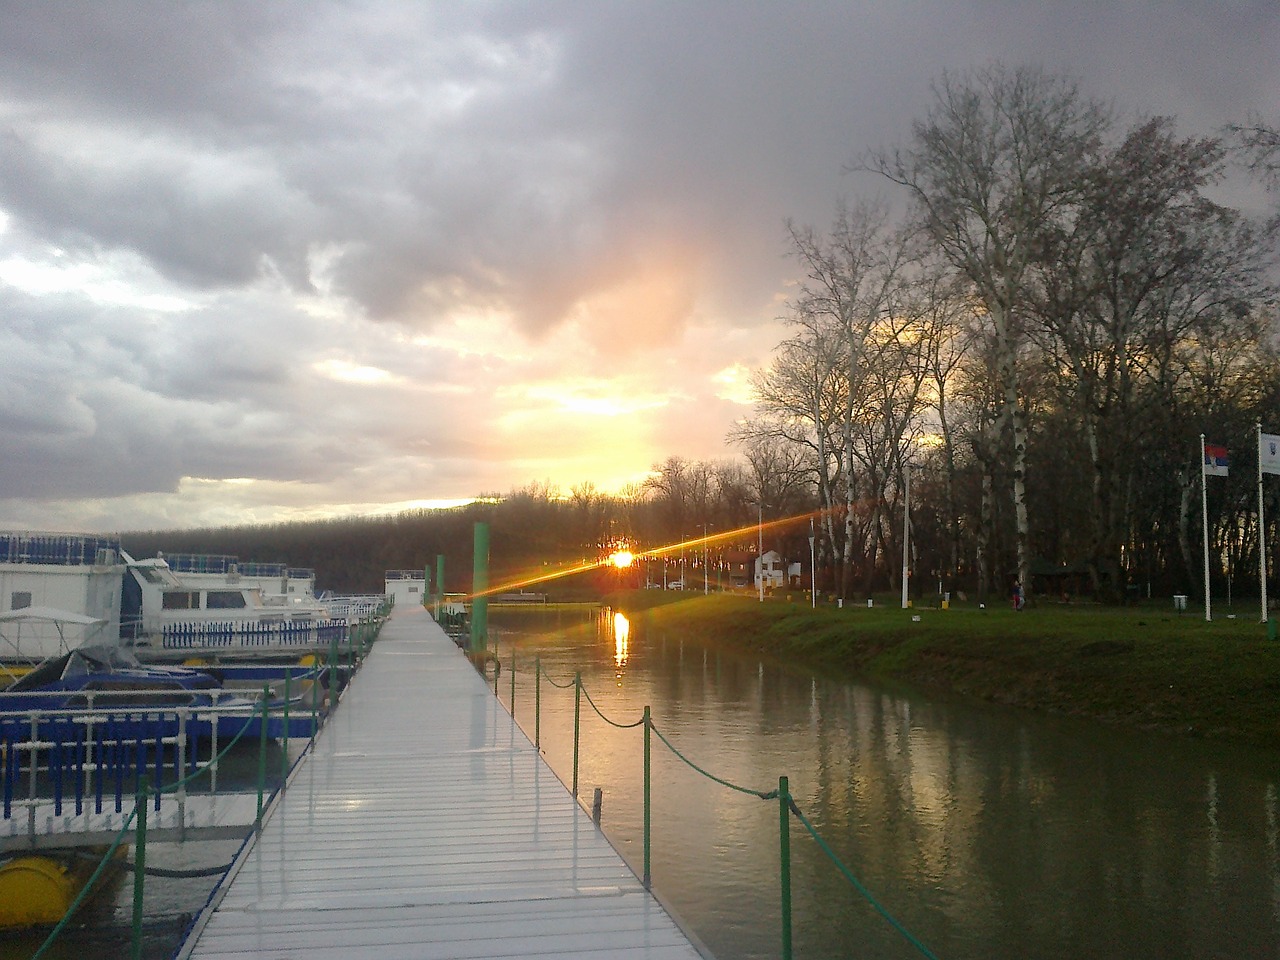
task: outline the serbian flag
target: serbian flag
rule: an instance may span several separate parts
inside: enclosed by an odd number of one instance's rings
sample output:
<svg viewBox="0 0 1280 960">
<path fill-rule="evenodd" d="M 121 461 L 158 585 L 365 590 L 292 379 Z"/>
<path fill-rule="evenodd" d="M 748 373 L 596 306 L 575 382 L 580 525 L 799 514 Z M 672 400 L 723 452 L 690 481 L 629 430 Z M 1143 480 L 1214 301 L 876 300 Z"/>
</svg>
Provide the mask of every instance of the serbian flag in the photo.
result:
<svg viewBox="0 0 1280 960">
<path fill-rule="evenodd" d="M 1280 474 L 1280 435 L 1275 435 L 1260 433 L 1259 438 L 1259 451 L 1260 469 L 1261 473 Z"/>
<path fill-rule="evenodd" d="M 1222 446 L 1206 444 L 1203 447 L 1203 473 L 1207 476 L 1229 476 L 1229 458 L 1227 449 Z"/>
</svg>

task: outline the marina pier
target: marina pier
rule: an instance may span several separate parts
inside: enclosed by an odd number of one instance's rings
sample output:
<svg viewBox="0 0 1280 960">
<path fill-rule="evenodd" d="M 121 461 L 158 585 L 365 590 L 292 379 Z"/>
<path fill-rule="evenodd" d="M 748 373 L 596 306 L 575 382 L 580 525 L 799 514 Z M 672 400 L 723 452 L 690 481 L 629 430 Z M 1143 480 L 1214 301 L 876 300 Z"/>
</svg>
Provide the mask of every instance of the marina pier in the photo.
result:
<svg viewBox="0 0 1280 960">
<path fill-rule="evenodd" d="M 179 952 L 181 958 L 324 957 L 509 958 L 585 955 L 640 960 L 694 960 L 707 955 L 642 884 L 437 623 L 422 608 L 397 608 L 312 749 L 266 814 L 262 831 L 240 856 Z"/>
</svg>

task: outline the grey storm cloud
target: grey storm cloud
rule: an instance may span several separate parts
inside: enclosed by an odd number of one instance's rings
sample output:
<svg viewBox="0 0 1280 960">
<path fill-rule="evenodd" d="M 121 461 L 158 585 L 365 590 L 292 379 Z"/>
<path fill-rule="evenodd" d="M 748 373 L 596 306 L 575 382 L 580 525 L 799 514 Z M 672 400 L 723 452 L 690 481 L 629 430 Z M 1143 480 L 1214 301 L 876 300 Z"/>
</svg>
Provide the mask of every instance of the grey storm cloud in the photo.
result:
<svg viewBox="0 0 1280 960">
<path fill-rule="evenodd" d="M 310 289 L 317 251 L 328 251 L 324 280 L 373 314 L 429 323 L 459 301 L 481 301 L 513 311 L 530 332 L 557 324 L 577 299 L 612 281 L 676 236 L 716 249 L 706 266 L 738 309 L 761 304 L 770 281 L 743 284 L 741 265 L 764 266 L 782 254 L 779 225 L 784 216 L 818 217 L 841 188 L 840 166 L 886 136 L 901 136 L 940 68 L 1007 55 L 1090 66 L 1112 32 L 1148 30 L 1135 5 L 1055 4 L 1042 6 L 989 2 L 911 4 L 530 4 L 164 3 L 44 4 L 9 10 L 0 72 L 11 103 L 3 143 L 0 203 L 29 229 L 67 246 L 78 242 L 135 250 L 178 283 L 241 286 L 272 270 L 301 292 Z M 1161 4 L 1169 44 L 1207 24 L 1189 3 Z M 1243 32 L 1276 22 L 1268 5 L 1245 3 L 1225 14 Z M 1194 75 L 1189 49 L 1167 63 L 1146 62 L 1141 69 Z M 1084 77 L 1101 94 L 1127 98 L 1103 76 Z"/>
<path fill-rule="evenodd" d="M 251 478 L 340 486 L 344 495 L 410 496 L 396 477 L 412 473 L 465 494 L 489 487 L 509 450 L 484 432 L 503 415 L 493 381 L 525 374 L 552 395 L 550 362 L 659 372 L 650 393 L 698 397 L 699 419 L 675 401 L 644 423 L 666 452 L 711 456 L 738 408 L 687 383 L 694 358 L 675 349 L 695 335 L 702 353 L 774 321 L 794 267 L 786 258 L 785 219 L 825 227 L 841 194 L 891 194 L 888 184 L 848 167 L 868 150 L 907 138 L 939 74 L 1003 59 L 1075 74 L 1088 94 L 1115 102 L 1120 115 L 1177 114 L 1182 132 L 1206 134 L 1280 103 L 1280 7 L 1272 0 L 1030 4 L 1013 0 L 924 0 L 920 2 L 542 2 L 414 3 L 324 0 L 0 3 L 0 261 L 90 265 L 106 276 L 125 266 L 136 295 L 112 302 L 90 292 L 0 287 L 0 500 L 101 497 L 174 489 L 184 477 Z M 496 316 L 495 360 L 410 341 L 414 336 Z M 547 449 L 518 452 L 531 471 L 570 449 L 559 427 L 542 423 Z M 717 363 L 756 362 L 775 344 L 760 341 Z M 175 304 L 146 306 L 157 291 Z"/>
</svg>

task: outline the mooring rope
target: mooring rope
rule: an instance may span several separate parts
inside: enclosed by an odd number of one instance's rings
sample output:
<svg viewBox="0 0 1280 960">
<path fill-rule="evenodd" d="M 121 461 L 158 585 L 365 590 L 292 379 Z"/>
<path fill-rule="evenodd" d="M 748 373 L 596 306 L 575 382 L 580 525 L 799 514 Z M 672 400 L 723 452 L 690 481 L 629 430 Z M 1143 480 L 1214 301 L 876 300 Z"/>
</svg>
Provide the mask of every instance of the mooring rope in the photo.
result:
<svg viewBox="0 0 1280 960">
<path fill-rule="evenodd" d="M 629 729 L 637 727 L 644 723 L 644 716 L 632 723 L 626 724 L 620 723 L 612 720 L 603 713 L 596 704 L 584 686 L 583 693 L 589 703 L 601 719 L 612 726 L 619 729 Z"/>
<path fill-rule="evenodd" d="M 233 865 L 234 861 L 210 867 L 182 869 L 147 866 L 143 871 L 146 875 L 167 878 L 195 878 L 219 875 L 225 873 Z M 114 862 L 120 867 L 131 871 L 136 868 L 135 862 L 121 858 L 116 858 Z M 77 859 L 92 860 L 99 859 L 96 855 L 77 850 L 74 855 Z"/>
<path fill-rule="evenodd" d="M 689 759 L 674 746 L 661 732 L 656 726 L 651 726 L 652 730 L 663 743 L 678 757 L 694 770 L 717 783 L 736 791 L 765 800 L 777 799 L 778 790 L 762 791 L 742 786 L 712 774 Z"/>
<path fill-rule="evenodd" d="M 543 669 L 541 672 L 543 677 L 553 686 L 562 689 L 566 689 L 575 685 L 576 679 L 572 679 L 565 683 L 564 684 L 558 683 Z"/>
</svg>

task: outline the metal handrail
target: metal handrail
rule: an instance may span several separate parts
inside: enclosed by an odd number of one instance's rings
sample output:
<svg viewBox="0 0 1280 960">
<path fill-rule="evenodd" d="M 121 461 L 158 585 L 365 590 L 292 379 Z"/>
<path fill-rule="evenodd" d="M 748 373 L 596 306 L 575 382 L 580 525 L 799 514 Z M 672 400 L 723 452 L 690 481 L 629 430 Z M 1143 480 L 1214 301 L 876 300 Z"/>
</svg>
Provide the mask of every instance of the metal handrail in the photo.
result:
<svg viewBox="0 0 1280 960">
<path fill-rule="evenodd" d="M 87 796 L 95 813 L 101 813 L 108 779 L 113 786 L 115 810 L 121 813 L 125 780 L 142 776 L 143 740 L 155 750 L 155 771 L 162 770 L 164 748 L 174 749 L 173 768 L 181 773 L 197 761 L 193 747 L 201 726 L 208 724 L 213 754 L 209 792 L 217 794 L 218 721 L 242 718 L 248 727 L 261 702 L 273 703 L 273 692 L 269 686 L 260 691 L 247 691 L 238 700 L 230 695 L 203 704 L 121 703 L 138 699 L 140 691 L 86 691 L 84 705 L 51 708 L 41 707 L 0 710 L 0 743 L 3 747 L 0 769 L 0 819 L 11 819 L 14 807 L 27 810 L 28 836 L 35 838 L 35 811 L 51 797 L 41 795 L 37 785 L 41 773 L 48 775 L 55 816 L 62 816 L 67 777 L 71 773 L 76 815 L 83 814 Z M 316 681 L 326 668 L 311 667 L 301 671 L 284 670 L 284 699 L 280 713 L 285 737 L 291 733 L 290 708 L 294 679 Z M 318 728 L 319 691 L 312 690 L 310 735 L 313 739 Z M 47 693 L 8 694 L 6 700 L 48 697 Z M 25 778 L 28 784 L 25 797 L 15 796 L 16 787 Z M 179 792 L 179 807 L 185 808 L 185 792 Z M 162 692 L 156 699 L 172 698 L 173 692 Z"/>
</svg>

